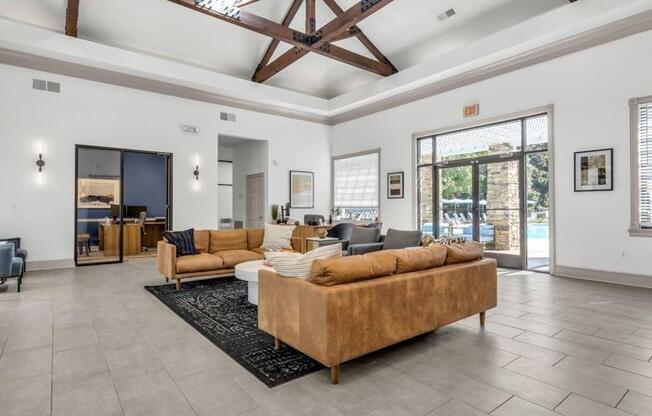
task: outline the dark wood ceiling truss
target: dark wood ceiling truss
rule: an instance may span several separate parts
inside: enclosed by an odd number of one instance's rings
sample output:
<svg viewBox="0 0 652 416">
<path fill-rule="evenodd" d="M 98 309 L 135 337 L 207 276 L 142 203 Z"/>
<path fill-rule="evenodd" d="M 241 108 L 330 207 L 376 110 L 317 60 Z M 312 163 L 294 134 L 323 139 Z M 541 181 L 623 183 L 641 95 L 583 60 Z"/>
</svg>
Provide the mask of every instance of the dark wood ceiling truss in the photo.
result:
<svg viewBox="0 0 652 416">
<path fill-rule="evenodd" d="M 167 0 L 215 18 L 270 37 L 272 40 L 251 78 L 257 82 L 263 82 L 311 52 L 384 76 L 398 72 L 394 66 L 366 36 L 357 24 L 393 1 L 391 0 L 362 0 L 346 10 L 341 9 L 334 0 L 323 0 L 336 17 L 317 30 L 315 16 L 317 0 L 293 0 L 282 22 L 278 23 L 245 11 L 240 8 L 259 0 L 242 0 L 231 6 L 226 6 L 218 0 Z M 332 43 L 353 37 L 357 38 L 374 57 L 375 59 L 347 50 Z M 303 2 L 305 5 L 305 32 L 289 27 Z M 294 46 L 271 62 L 271 60 L 280 42 Z"/>
</svg>

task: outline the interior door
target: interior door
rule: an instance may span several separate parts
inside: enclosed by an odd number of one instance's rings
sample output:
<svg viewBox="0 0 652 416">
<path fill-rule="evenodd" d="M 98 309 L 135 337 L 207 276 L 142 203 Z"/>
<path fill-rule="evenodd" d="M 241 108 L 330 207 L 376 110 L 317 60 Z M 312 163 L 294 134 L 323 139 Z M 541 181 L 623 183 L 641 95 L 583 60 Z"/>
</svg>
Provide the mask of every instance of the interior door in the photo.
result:
<svg viewBox="0 0 652 416">
<path fill-rule="evenodd" d="M 263 172 L 258 174 L 247 175 L 246 180 L 246 211 L 245 226 L 248 228 L 263 228 L 265 220 L 265 199 L 264 176 Z"/>
</svg>

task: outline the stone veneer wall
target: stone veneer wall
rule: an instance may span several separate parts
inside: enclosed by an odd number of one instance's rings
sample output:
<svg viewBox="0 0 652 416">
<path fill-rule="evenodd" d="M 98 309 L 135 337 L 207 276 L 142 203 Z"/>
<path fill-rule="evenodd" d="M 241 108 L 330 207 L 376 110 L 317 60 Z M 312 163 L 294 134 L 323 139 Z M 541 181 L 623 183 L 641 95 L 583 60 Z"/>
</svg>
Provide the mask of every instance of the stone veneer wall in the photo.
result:
<svg viewBox="0 0 652 416">
<path fill-rule="evenodd" d="M 520 247 L 520 241 L 519 170 L 519 165 L 517 161 L 508 161 L 499 163 L 492 163 L 487 165 L 487 223 L 495 226 L 495 246 L 488 245 L 487 249 L 518 251 Z M 496 147 L 489 149 L 493 152 L 503 150 Z M 502 148 L 506 145 L 497 145 Z"/>
</svg>

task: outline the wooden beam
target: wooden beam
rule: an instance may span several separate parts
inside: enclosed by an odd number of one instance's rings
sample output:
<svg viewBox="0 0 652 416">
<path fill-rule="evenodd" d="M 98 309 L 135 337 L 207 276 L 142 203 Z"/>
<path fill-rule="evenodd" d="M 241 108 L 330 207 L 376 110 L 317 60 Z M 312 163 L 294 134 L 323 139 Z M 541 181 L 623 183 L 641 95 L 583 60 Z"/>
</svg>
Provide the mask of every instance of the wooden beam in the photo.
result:
<svg viewBox="0 0 652 416">
<path fill-rule="evenodd" d="M 330 41 L 362 20 L 389 4 L 393 0 L 366 0 L 360 1 L 324 26 L 313 35 L 309 35 L 286 26 L 241 10 L 237 7 L 229 6 L 221 6 L 219 0 L 167 0 L 172 2 L 213 17 L 274 38 L 298 47 L 301 52 L 287 57 L 281 61 L 277 60 L 256 71 L 253 78 L 255 81 L 262 82 L 270 77 L 259 77 L 260 73 L 272 75 L 295 61 L 308 52 L 313 52 L 384 75 L 389 75 L 395 72 L 395 68 L 360 55 L 329 44 Z M 264 70 L 273 65 L 272 71 Z"/>
<path fill-rule="evenodd" d="M 396 68 L 385 62 L 377 62 L 361 55 L 350 52 L 343 52 L 344 50 L 329 43 L 340 37 L 362 20 L 389 4 L 393 0 L 378 0 L 371 4 L 367 1 L 361 1 L 339 15 L 316 32 L 318 39 L 310 45 L 310 49 L 303 46 L 292 48 L 271 63 L 257 70 L 251 80 L 258 82 L 263 82 L 304 56 L 316 47 L 320 47 L 321 54 L 346 63 L 372 71 L 381 75 L 387 76 L 397 72 Z M 347 62 L 345 58 L 355 58 L 353 62 Z M 329 54 L 324 54 L 323 50 L 334 51 Z M 378 72 L 379 64 L 382 70 Z"/>
<path fill-rule="evenodd" d="M 275 51 L 279 44 L 279 39 L 273 38 L 264 55 L 257 67 L 255 73 L 261 68 L 268 64 Z M 282 25 L 287 26 L 290 24 L 296 15 L 302 3 L 302 0 L 294 0 L 290 7 L 283 20 Z"/>
<path fill-rule="evenodd" d="M 356 37 L 379 62 L 383 62 L 394 68 L 395 72 L 399 72 L 394 66 L 364 33 L 356 26 L 349 29 L 349 34 Z M 344 12 L 335 0 L 323 0 L 326 4 L 336 16 L 340 15 Z"/>
<path fill-rule="evenodd" d="M 306 17 L 305 28 L 305 32 L 310 35 L 314 34 L 316 29 L 316 22 L 315 18 L 316 12 L 316 4 L 315 0 L 305 0 Z"/>
<path fill-rule="evenodd" d="M 79 0 L 68 0 L 67 3 L 66 13 L 65 30 L 65 34 L 72 37 L 77 37 L 78 31 L 78 22 L 79 4 Z"/>
</svg>

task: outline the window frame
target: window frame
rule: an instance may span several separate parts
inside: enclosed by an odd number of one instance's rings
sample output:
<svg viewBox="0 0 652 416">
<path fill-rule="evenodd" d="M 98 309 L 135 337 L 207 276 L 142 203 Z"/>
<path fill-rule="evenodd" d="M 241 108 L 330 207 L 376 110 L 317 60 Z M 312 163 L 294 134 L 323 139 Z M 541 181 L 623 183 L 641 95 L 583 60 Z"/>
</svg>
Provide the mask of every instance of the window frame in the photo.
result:
<svg viewBox="0 0 652 416">
<path fill-rule="evenodd" d="M 629 235 L 635 237 L 652 237 L 652 227 L 642 227 L 640 221 L 640 175 L 639 152 L 640 137 L 639 122 L 639 108 L 641 105 L 648 104 L 652 106 L 652 96 L 640 97 L 629 99 L 630 122 L 630 201 L 631 211 L 630 218 Z"/>
<path fill-rule="evenodd" d="M 376 208 L 378 211 L 378 218 L 381 219 L 381 191 L 382 187 L 381 180 L 381 149 L 378 148 L 368 150 L 340 155 L 331 157 L 331 210 L 335 209 L 335 197 L 336 193 L 335 186 L 335 162 L 338 160 L 346 159 L 373 154 L 377 154 L 377 185 L 378 189 L 377 194 L 377 207 L 347 207 L 350 208 Z"/>
</svg>

